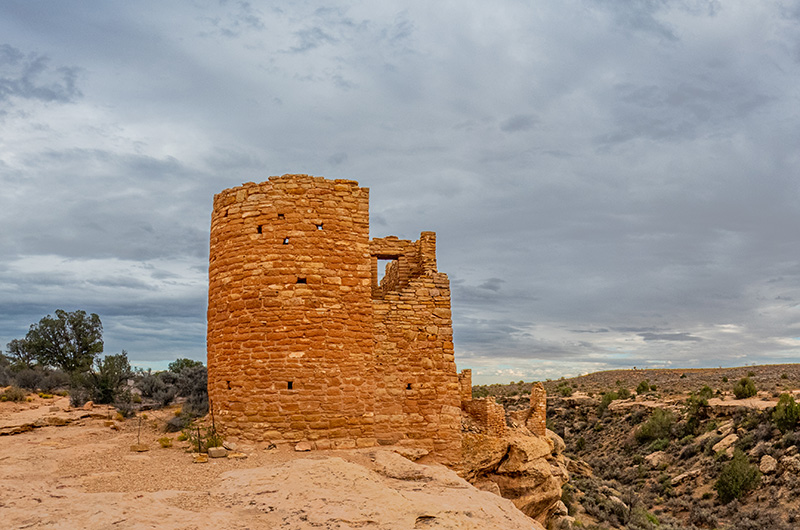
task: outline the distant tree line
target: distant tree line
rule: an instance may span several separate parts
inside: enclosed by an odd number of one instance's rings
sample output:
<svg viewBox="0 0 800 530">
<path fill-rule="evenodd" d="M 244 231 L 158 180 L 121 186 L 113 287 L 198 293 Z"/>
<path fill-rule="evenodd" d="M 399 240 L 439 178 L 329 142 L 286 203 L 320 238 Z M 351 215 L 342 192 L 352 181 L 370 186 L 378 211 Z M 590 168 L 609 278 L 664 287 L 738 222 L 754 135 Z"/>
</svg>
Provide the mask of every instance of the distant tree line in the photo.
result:
<svg viewBox="0 0 800 530">
<path fill-rule="evenodd" d="M 115 405 L 125 416 L 131 414 L 135 406 L 141 408 L 168 405 L 177 398 L 186 398 L 183 417 L 203 416 L 208 412 L 207 371 L 201 362 L 188 359 L 179 359 L 170 363 L 168 372 L 132 371 L 125 349 L 119 354 L 100 356 L 104 347 L 102 335 L 103 329 L 100 318 L 96 313 L 89 314 L 81 310 L 70 312 L 59 309 L 32 325 L 24 338 L 8 342 L 6 353 L 0 352 L 0 387 L 10 386 L 31 391 L 51 392 L 61 390 L 69 392 L 71 406 L 80 406 L 90 400 L 96 403 Z M 10 394 L 19 396 L 18 388 Z"/>
</svg>

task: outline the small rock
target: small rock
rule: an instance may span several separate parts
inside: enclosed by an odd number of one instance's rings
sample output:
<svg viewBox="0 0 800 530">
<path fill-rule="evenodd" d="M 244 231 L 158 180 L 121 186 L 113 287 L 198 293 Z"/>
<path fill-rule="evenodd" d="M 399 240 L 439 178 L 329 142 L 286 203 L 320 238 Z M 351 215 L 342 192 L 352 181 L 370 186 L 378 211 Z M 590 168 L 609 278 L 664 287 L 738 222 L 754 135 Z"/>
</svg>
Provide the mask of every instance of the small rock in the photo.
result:
<svg viewBox="0 0 800 530">
<path fill-rule="evenodd" d="M 777 460 L 769 455 L 764 455 L 761 459 L 759 469 L 763 474 L 770 474 L 775 472 L 777 468 Z"/>
<path fill-rule="evenodd" d="M 83 410 L 92 410 L 94 406 L 94 405 L 93 401 L 87 401 L 83 406 Z"/>
<path fill-rule="evenodd" d="M 420 448 L 400 447 L 393 448 L 394 452 L 412 461 L 416 461 L 425 456 L 429 454 L 429 451 Z"/>
<path fill-rule="evenodd" d="M 51 406 L 49 409 L 50 412 L 60 412 L 61 410 L 62 409 L 58 406 Z"/>
<path fill-rule="evenodd" d="M 476 488 L 482 491 L 486 491 L 495 494 L 500 497 L 502 497 L 501 491 L 498 484 L 490 480 L 486 479 L 483 479 L 478 481 L 473 484 Z"/>
<path fill-rule="evenodd" d="M 663 451 L 657 451 L 645 457 L 645 461 L 652 467 L 658 467 L 663 464 L 668 464 L 671 459 L 667 453 Z"/>
<path fill-rule="evenodd" d="M 265 450 L 269 451 L 276 450 L 277 448 L 276 444 L 269 442 Z"/>
<path fill-rule="evenodd" d="M 312 450 L 312 446 L 310 442 L 306 441 L 301 441 L 295 445 L 295 451 L 300 452 L 305 452 L 310 451 Z"/>
<path fill-rule="evenodd" d="M 228 453 L 227 458 L 232 459 L 244 459 L 248 456 L 244 453 L 234 452 L 230 452 L 232 453 Z"/>
<path fill-rule="evenodd" d="M 795 455 L 790 456 L 786 456 L 781 459 L 781 463 L 786 470 L 796 474 L 800 474 L 800 458 Z"/>
<path fill-rule="evenodd" d="M 562 501 L 558 501 L 555 506 L 550 516 L 568 516 L 568 509 Z"/>
<path fill-rule="evenodd" d="M 234 442 L 230 442 L 227 441 L 223 442 L 222 447 L 230 451 L 236 451 L 238 447 Z"/>
<path fill-rule="evenodd" d="M 671 483 L 674 487 L 678 485 L 689 479 L 695 478 L 700 475 L 701 471 L 700 469 L 695 469 L 688 471 L 677 476 L 671 479 Z"/>
<path fill-rule="evenodd" d="M 739 440 L 739 436 L 733 433 L 726 436 L 719 442 L 712 447 L 712 450 L 716 453 L 722 451 L 726 451 L 730 448 Z"/>
<path fill-rule="evenodd" d="M 579 459 L 569 459 L 569 457 L 566 461 L 567 470 L 571 473 L 581 476 L 589 477 L 593 476 L 593 471 L 590 465 L 584 461 Z"/>
<path fill-rule="evenodd" d="M 115 424 L 116 423 L 112 420 L 107 420 L 103 422 L 106 427 L 113 427 Z"/>
<path fill-rule="evenodd" d="M 790 456 L 794 455 L 798 453 L 798 446 L 794 445 L 791 446 L 785 450 L 785 455 Z"/>
<path fill-rule="evenodd" d="M 208 455 L 203 453 L 193 453 L 193 463 L 207 463 L 209 459 Z"/>
<path fill-rule="evenodd" d="M 227 456 L 228 452 L 224 447 L 208 447 L 208 456 L 211 458 L 223 458 Z"/>
<path fill-rule="evenodd" d="M 140 444 L 134 444 L 130 446 L 130 450 L 133 452 L 144 452 L 149 451 L 149 447 L 145 444 L 144 444 L 138 443 Z"/>
</svg>

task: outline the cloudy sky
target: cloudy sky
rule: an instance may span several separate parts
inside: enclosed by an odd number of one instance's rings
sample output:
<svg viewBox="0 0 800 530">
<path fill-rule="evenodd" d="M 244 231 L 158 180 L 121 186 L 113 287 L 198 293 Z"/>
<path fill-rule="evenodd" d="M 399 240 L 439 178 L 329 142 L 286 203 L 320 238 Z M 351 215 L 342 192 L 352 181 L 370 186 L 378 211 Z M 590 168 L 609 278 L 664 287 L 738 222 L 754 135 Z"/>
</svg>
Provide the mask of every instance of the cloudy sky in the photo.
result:
<svg viewBox="0 0 800 530">
<path fill-rule="evenodd" d="M 54 309 L 95 311 L 102 317 L 107 354 L 127 350 L 134 365 L 160 367 L 178 357 L 205 358 L 208 236 L 213 195 L 226 188 L 291 172 L 354 180 L 371 189 L 371 235 L 416 239 L 422 229 L 438 232 L 439 269 L 451 277 L 458 367 L 473 369 L 476 382 L 542 379 L 614 368 L 731 366 L 800 361 L 800 3 L 796 1 L 609 0 L 515 1 L 276 2 L 196 1 L 79 2 L 3 0 L 0 13 L 0 349 Z"/>
</svg>

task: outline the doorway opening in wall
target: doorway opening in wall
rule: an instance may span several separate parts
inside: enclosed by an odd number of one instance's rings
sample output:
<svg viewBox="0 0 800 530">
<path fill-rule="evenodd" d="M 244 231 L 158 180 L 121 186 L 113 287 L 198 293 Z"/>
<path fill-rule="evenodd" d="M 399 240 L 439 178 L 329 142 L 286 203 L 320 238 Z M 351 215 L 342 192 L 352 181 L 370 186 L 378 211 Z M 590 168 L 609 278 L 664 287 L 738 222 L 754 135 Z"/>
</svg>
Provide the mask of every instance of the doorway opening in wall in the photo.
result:
<svg viewBox="0 0 800 530">
<path fill-rule="evenodd" d="M 413 389 L 412 388 L 412 384 L 411 383 L 407 383 L 406 389 L 409 390 Z"/>
</svg>

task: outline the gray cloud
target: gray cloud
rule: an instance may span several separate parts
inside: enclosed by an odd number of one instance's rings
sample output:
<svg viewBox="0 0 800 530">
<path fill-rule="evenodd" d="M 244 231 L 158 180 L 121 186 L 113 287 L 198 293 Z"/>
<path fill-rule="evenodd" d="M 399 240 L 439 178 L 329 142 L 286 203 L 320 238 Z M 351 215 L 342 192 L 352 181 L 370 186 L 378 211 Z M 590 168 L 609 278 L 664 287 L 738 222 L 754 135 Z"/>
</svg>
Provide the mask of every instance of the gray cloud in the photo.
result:
<svg viewBox="0 0 800 530">
<path fill-rule="evenodd" d="M 47 56 L 34 53 L 26 53 L 8 44 L 0 44 L 0 101 L 7 101 L 11 98 L 18 98 L 51 102 L 69 103 L 82 95 L 77 87 L 78 67 L 59 67 L 53 68 L 49 67 L 50 60 Z"/>
<path fill-rule="evenodd" d="M 288 5 L 201 1 L 192 4 L 78 5 L 8 2 L 0 5 L 0 103 L 5 108 L 0 171 L 0 346 L 23 335 L 31 323 L 59 308 L 99 312 L 105 325 L 108 348 L 127 349 L 136 362 L 163 362 L 188 353 L 202 359 L 209 221 L 213 195 L 225 188 L 289 172 L 354 179 L 371 189 L 371 235 L 415 239 L 423 229 L 437 231 L 439 269 L 451 277 L 458 365 L 474 368 L 476 381 L 542 378 L 617 367 L 724 365 L 792 360 L 800 353 L 798 234 L 800 114 L 794 91 L 800 80 L 796 9 L 770 2 L 737 6 L 699 0 L 631 2 L 577 0 L 533 6 L 508 1 L 497 5 L 303 3 Z"/>
</svg>

